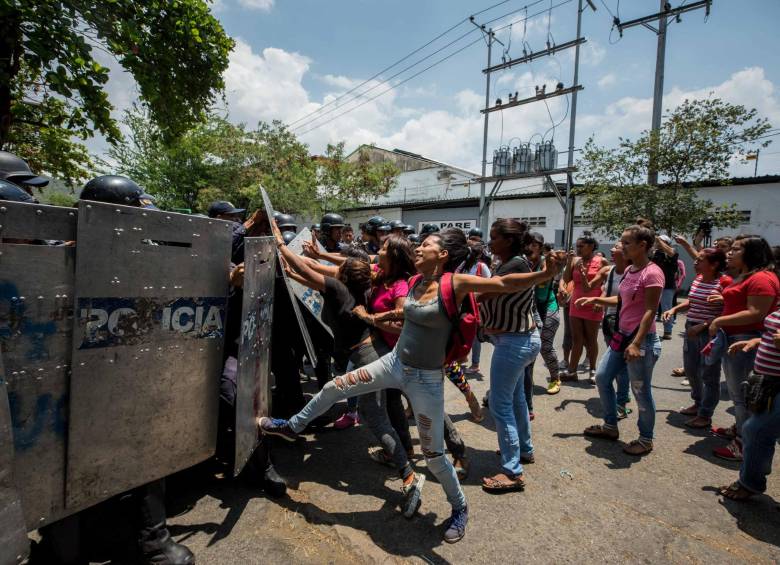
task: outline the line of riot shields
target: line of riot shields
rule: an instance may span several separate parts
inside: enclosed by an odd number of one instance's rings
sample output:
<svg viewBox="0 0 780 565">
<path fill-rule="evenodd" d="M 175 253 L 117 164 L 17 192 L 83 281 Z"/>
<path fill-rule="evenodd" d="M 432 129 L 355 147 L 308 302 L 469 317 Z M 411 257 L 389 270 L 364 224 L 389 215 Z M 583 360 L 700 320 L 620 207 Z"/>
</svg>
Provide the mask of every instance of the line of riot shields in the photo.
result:
<svg viewBox="0 0 780 565">
<path fill-rule="evenodd" d="M 219 384 L 224 350 L 232 234 L 229 222 L 155 210 L 82 201 L 76 209 L 15 202 L 0 202 L 0 563 L 19 561 L 27 550 L 27 532 L 47 525 L 118 494 L 202 462 L 216 453 Z M 256 419 L 270 412 L 269 361 L 277 251 L 271 236 L 245 239 L 245 270 L 237 378 L 234 475 L 240 472 L 258 443 Z"/>
</svg>

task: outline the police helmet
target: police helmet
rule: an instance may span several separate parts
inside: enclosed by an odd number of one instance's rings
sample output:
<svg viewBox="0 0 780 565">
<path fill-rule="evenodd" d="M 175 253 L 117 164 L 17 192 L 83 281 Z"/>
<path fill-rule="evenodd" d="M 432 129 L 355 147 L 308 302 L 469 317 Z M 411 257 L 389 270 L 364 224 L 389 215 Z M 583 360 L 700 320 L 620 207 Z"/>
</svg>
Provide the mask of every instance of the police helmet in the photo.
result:
<svg viewBox="0 0 780 565">
<path fill-rule="evenodd" d="M 132 180 L 126 177 L 117 175 L 103 175 L 95 178 L 86 183 L 80 195 L 80 200 L 88 200 L 116 204 L 134 206 L 145 205 L 147 200 L 149 205 L 154 198 L 148 194 Z"/>
<path fill-rule="evenodd" d="M 297 235 L 295 232 L 290 231 L 286 231 L 282 233 L 282 237 L 285 245 L 289 244 L 290 242 L 294 240 Z"/>
<path fill-rule="evenodd" d="M 320 231 L 321 229 L 321 227 L 319 223 L 312 224 L 311 229 L 311 230 L 316 231 Z"/>
<path fill-rule="evenodd" d="M 372 235 L 376 233 L 378 227 L 382 225 L 386 224 L 385 219 L 380 216 L 374 216 L 369 219 L 365 224 L 364 230 L 367 234 Z"/>
<path fill-rule="evenodd" d="M 413 233 L 408 236 L 408 240 L 412 243 L 415 244 L 419 244 L 420 242 L 420 238 L 421 237 L 416 234 Z"/>
<path fill-rule="evenodd" d="M 335 228 L 344 227 L 344 219 L 341 215 L 334 213 L 327 213 L 322 216 L 320 223 L 322 231 L 327 234 L 330 232 L 331 228 Z"/>
<path fill-rule="evenodd" d="M 273 219 L 278 223 L 280 219 L 283 214 L 282 213 L 278 211 L 274 211 L 273 215 Z"/>
<path fill-rule="evenodd" d="M 429 235 L 433 233 L 437 233 L 441 230 L 437 225 L 428 223 L 428 224 L 423 225 L 420 231 L 420 236 L 425 236 Z"/>
<path fill-rule="evenodd" d="M 392 228 L 391 224 L 387 223 L 384 223 L 384 224 L 377 226 L 376 231 L 379 232 L 389 232 L 393 229 Z"/>
<path fill-rule="evenodd" d="M 482 229 L 476 227 L 469 230 L 468 234 L 468 238 L 477 237 L 481 239 L 483 238 L 483 233 Z"/>
<path fill-rule="evenodd" d="M 9 181 L 18 185 L 42 187 L 48 184 L 49 180 L 34 174 L 27 163 L 22 159 L 16 155 L 5 151 L 0 151 L 0 179 Z"/>
<path fill-rule="evenodd" d="M 31 203 L 35 203 L 33 197 L 20 187 L 8 181 L 0 179 L 0 200 L 5 201 Z"/>
<path fill-rule="evenodd" d="M 411 225 L 405 225 L 403 229 L 403 233 L 408 235 L 415 234 L 415 228 Z"/>
<path fill-rule="evenodd" d="M 276 218 L 277 225 L 280 229 L 285 228 L 292 228 L 293 230 L 297 229 L 297 225 L 292 215 L 283 213 L 282 213 Z"/>
<path fill-rule="evenodd" d="M 403 229 L 407 226 L 400 220 L 393 220 L 389 222 L 389 224 L 392 230 L 401 229 Z"/>
</svg>

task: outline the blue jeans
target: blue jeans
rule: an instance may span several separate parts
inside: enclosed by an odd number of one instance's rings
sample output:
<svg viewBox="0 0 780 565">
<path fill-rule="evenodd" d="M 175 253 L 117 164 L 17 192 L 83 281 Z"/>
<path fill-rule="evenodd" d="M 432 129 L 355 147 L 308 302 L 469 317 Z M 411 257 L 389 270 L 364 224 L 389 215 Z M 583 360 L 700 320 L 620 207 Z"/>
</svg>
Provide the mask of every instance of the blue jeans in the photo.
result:
<svg viewBox="0 0 780 565">
<path fill-rule="evenodd" d="M 742 384 L 747 380 L 749 375 L 753 369 L 756 353 L 755 349 L 746 353 L 741 351 L 732 355 L 725 353 L 723 357 L 723 369 L 730 398 L 734 404 L 736 420 L 736 430 L 737 436 L 742 436 L 742 427 L 747 419 L 748 415 Z M 739 341 L 752 339 L 759 336 L 759 332 L 728 335 L 728 346 Z"/>
<path fill-rule="evenodd" d="M 667 311 L 673 307 L 674 297 L 677 291 L 676 289 L 668 289 L 664 288 L 662 292 L 661 301 L 660 303 L 662 312 Z M 668 321 L 663 323 L 664 329 L 664 333 L 668 334 L 672 333 L 675 321 L 675 317 L 673 316 Z"/>
<path fill-rule="evenodd" d="M 523 469 L 520 459 L 521 453 L 533 453 L 529 416 L 524 387 L 525 368 L 534 361 L 541 348 L 541 339 L 537 330 L 525 333 L 505 333 L 492 335 L 491 340 L 494 345 L 490 373 L 490 391 L 489 406 L 495 421 L 503 469 L 512 476 L 520 475 Z"/>
<path fill-rule="evenodd" d="M 644 341 L 640 349 L 644 355 L 637 360 L 629 363 L 625 360 L 624 353 L 615 351 L 608 347 L 596 371 L 596 382 L 604 414 L 605 423 L 612 426 L 616 426 L 618 421 L 616 406 L 617 401 L 613 382 L 618 376 L 621 371 L 627 369 L 632 391 L 636 400 L 638 409 L 638 426 L 641 439 L 652 440 L 653 436 L 655 420 L 655 406 L 653 398 L 651 385 L 653 368 L 660 355 L 661 349 L 660 340 L 654 332 L 645 336 Z"/>
<path fill-rule="evenodd" d="M 471 362 L 472 365 L 479 365 L 480 360 L 481 356 L 481 343 L 478 338 L 475 337 L 473 341 L 472 347 Z"/>
<path fill-rule="evenodd" d="M 329 381 L 317 395 L 297 414 L 289 420 L 290 428 L 300 433 L 313 419 L 324 413 L 335 403 L 353 396 L 363 395 L 388 388 L 400 389 L 408 398 L 412 406 L 417 424 L 422 450 L 428 467 L 442 486 L 453 509 L 460 510 L 466 506 L 466 500 L 453 467 L 444 454 L 444 416 L 443 369 L 432 370 L 415 368 L 402 363 L 395 350 L 357 370 Z M 369 382 L 359 381 L 358 374 L 368 375 Z M 351 384 L 350 377 L 354 378 L 355 384 Z"/>
<path fill-rule="evenodd" d="M 744 488 L 755 493 L 763 493 L 766 489 L 766 477 L 771 473 L 773 456 L 775 451 L 775 444 L 780 436 L 780 392 L 773 399 L 770 409 L 762 413 L 751 415 L 744 424 L 742 431 L 743 453 L 743 459 L 740 469 L 739 482 Z"/>
<path fill-rule="evenodd" d="M 709 366 L 704 361 L 704 356 L 700 353 L 710 339 L 706 328 L 696 336 L 690 337 L 686 334 L 683 346 L 684 369 L 691 386 L 691 396 L 698 410 L 697 416 L 711 418 L 720 398 L 720 385 L 721 359 Z M 698 324 L 695 322 L 686 322 L 686 329 Z"/>
<path fill-rule="evenodd" d="M 625 365 L 618 373 L 616 377 L 617 390 L 616 395 L 616 401 L 618 405 L 624 406 L 630 402 L 630 382 L 628 374 L 628 370 Z M 604 334 L 605 341 L 607 345 L 608 350 L 610 341 Z"/>
</svg>

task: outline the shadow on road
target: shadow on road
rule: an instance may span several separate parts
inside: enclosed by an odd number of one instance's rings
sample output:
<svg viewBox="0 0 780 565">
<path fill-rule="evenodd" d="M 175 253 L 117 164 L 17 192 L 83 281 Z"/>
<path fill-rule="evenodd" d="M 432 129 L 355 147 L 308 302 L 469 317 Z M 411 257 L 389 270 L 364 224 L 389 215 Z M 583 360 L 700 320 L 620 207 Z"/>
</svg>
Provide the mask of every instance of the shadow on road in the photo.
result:
<svg viewBox="0 0 780 565">
<path fill-rule="evenodd" d="M 738 528 L 746 534 L 759 541 L 768 543 L 780 548 L 780 504 L 768 495 L 758 495 L 740 503 L 720 496 L 720 505 L 730 513 L 736 520 Z M 705 486 L 701 490 L 717 493 L 719 487 Z"/>
<path fill-rule="evenodd" d="M 706 436 L 695 442 L 685 449 L 684 453 L 694 455 L 711 463 L 727 469 L 739 470 L 739 463 L 725 460 L 715 457 L 712 452 L 716 448 L 725 446 L 729 441 L 713 436 Z"/>
</svg>

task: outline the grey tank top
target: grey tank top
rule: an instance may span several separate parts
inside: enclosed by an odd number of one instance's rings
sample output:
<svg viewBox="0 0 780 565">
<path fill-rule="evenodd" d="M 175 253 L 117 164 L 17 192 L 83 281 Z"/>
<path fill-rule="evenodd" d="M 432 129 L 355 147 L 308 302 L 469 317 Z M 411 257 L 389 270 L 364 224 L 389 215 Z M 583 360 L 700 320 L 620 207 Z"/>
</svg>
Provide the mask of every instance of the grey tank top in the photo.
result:
<svg viewBox="0 0 780 565">
<path fill-rule="evenodd" d="M 404 305 L 404 322 L 401 334 L 397 345 L 397 351 L 401 360 L 405 364 L 416 368 L 430 370 L 442 368 L 446 357 L 446 349 L 451 330 L 451 323 L 443 306 L 438 297 L 431 301 L 422 303 L 414 299 L 414 290 L 412 287 Z"/>
</svg>

